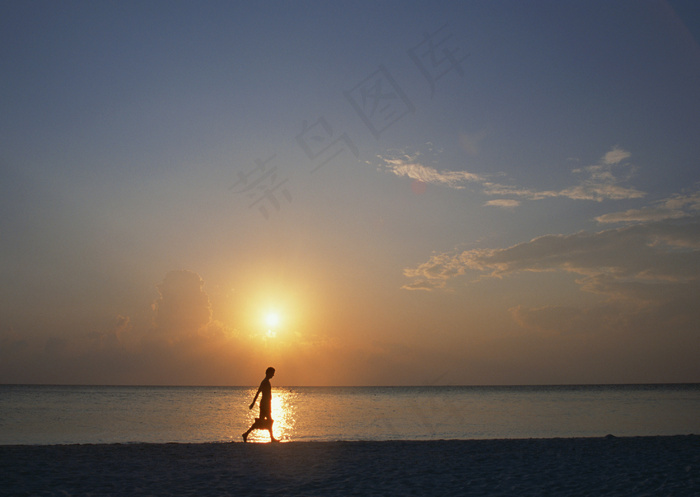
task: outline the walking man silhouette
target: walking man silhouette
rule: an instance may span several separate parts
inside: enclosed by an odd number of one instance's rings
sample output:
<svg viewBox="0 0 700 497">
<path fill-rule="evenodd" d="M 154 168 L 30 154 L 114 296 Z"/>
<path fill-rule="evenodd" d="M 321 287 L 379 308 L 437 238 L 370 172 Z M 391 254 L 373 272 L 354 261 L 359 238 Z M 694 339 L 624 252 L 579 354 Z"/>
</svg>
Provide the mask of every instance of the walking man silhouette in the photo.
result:
<svg viewBox="0 0 700 497">
<path fill-rule="evenodd" d="M 247 438 L 251 431 L 255 429 L 268 429 L 272 443 L 279 441 L 274 438 L 272 426 L 274 421 L 271 417 L 271 404 L 272 400 L 270 379 L 274 376 L 275 370 L 272 366 L 266 369 L 266 376 L 262 381 L 249 408 L 253 410 L 259 394 L 261 394 L 259 419 L 258 417 L 253 424 L 246 432 L 242 434 L 243 441 L 247 443 Z"/>
</svg>

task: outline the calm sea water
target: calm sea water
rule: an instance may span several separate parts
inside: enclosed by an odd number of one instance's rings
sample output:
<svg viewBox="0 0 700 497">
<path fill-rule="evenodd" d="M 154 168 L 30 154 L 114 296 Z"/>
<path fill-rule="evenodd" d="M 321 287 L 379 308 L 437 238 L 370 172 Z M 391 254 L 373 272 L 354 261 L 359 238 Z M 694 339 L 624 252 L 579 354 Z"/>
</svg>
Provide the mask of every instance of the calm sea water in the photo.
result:
<svg viewBox="0 0 700 497">
<path fill-rule="evenodd" d="M 306 387 L 273 389 L 273 412 L 275 436 L 284 441 L 487 439 L 492 438 L 528 438 L 659 435 L 700 434 L 700 384 L 680 385 L 503 387 Z M 0 386 L 0 444 L 18 444 L 214 442 L 239 441 L 257 413 L 247 409 L 256 391 L 252 388 L 230 387 L 150 387 Z M 267 441 L 267 432 L 257 431 L 251 434 L 250 441 Z"/>
</svg>

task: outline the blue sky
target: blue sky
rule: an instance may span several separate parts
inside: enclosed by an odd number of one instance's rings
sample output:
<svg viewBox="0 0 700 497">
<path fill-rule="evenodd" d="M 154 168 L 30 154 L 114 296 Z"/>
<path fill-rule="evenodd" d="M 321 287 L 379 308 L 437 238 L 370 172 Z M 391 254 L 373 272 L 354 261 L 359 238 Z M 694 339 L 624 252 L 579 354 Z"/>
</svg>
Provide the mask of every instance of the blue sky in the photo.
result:
<svg viewBox="0 0 700 497">
<path fill-rule="evenodd" d="M 690 2 L 269 2 L 247 5 L 224 2 L 5 2 L 1 3 L 0 224 L 0 349 L 2 382 L 89 383 L 249 384 L 273 361 L 284 384 L 426 384 L 437 380 L 452 384 L 583 383 L 698 381 L 698 252 L 700 84 L 697 8 Z M 267 312 L 279 313 L 278 330 L 268 330 L 263 321 Z"/>
</svg>

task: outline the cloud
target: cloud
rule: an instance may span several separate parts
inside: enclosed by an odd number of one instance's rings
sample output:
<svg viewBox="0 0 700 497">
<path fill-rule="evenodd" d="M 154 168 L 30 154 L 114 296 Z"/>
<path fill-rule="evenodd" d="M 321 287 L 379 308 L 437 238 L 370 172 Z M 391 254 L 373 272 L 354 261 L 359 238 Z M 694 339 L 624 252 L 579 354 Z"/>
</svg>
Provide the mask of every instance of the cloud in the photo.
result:
<svg viewBox="0 0 700 497">
<path fill-rule="evenodd" d="M 512 199 L 498 199 L 494 200 L 489 200 L 483 205 L 488 206 L 493 206 L 505 208 L 514 208 L 520 205 L 520 201 Z"/>
<path fill-rule="evenodd" d="M 503 249 L 477 249 L 454 253 L 435 254 L 427 261 L 415 267 L 404 270 L 404 275 L 419 283 L 422 289 L 444 288 L 448 280 L 464 275 L 469 271 L 477 273 L 481 277 L 501 277 L 520 272 L 536 272 L 559 271 L 574 273 L 583 277 L 578 282 L 584 290 L 611 295 L 627 293 L 629 297 L 634 297 L 636 285 L 658 285 L 655 290 L 663 284 L 695 282 L 700 281 L 700 216 L 685 222 L 668 221 L 619 228 L 592 233 L 584 232 L 568 235 L 547 235 Z"/>
<path fill-rule="evenodd" d="M 621 181 L 628 180 L 632 173 L 620 178 L 617 170 L 628 166 L 620 162 L 625 158 L 629 157 L 629 153 L 620 149 L 613 149 L 602 158 L 600 163 L 582 168 L 572 170 L 575 173 L 588 175 L 578 185 L 561 190 L 559 195 L 567 198 L 581 200 L 592 200 L 596 201 L 634 199 L 644 197 L 645 193 L 633 187 L 627 187 L 620 185 Z"/>
<path fill-rule="evenodd" d="M 23 340 L 18 332 L 6 332 L 0 336 L 0 346 L 9 345 L 15 352 L 13 359 L 6 361 L 0 349 L 0 377 L 11 378 L 16 382 L 37 383 L 211 385 L 249 383 L 245 376 L 256 355 L 250 346 L 246 354 L 241 353 L 245 346 L 236 334 L 222 324 L 212 319 L 212 307 L 201 277 L 195 272 L 182 270 L 168 272 L 160 283 L 156 285 L 159 295 L 151 307 L 152 314 L 135 319 L 119 314 L 101 329 L 99 325 L 90 330 L 51 336 L 35 336 L 33 341 Z"/>
<path fill-rule="evenodd" d="M 548 190 L 536 190 L 490 182 L 484 182 L 484 187 L 483 191 L 486 195 L 495 196 L 512 196 L 522 198 L 528 200 L 541 200 L 547 198 L 552 198 L 560 196 L 559 192 Z M 491 202 L 511 200 L 513 199 L 499 199 Z"/>
<path fill-rule="evenodd" d="M 522 298 L 535 304 L 519 304 L 503 310 L 522 333 L 509 335 L 507 342 L 501 342 L 501 350 L 508 350 L 510 342 L 516 341 L 522 350 L 512 356 L 509 367 L 521 357 L 541 357 L 541 361 L 533 362 L 523 369 L 524 375 L 532 375 L 540 365 L 551 365 L 560 357 L 561 371 L 552 370 L 552 374 L 565 374 L 579 367 L 580 378 L 602 378 L 614 376 L 619 381 L 696 381 L 699 373 L 697 324 L 700 320 L 700 215 L 683 219 L 631 225 L 597 232 L 583 232 L 567 235 L 547 235 L 506 248 L 483 249 L 433 254 L 429 260 L 403 272 L 412 280 L 403 288 L 433 291 L 456 291 L 455 283 L 460 280 L 471 286 L 478 285 L 485 279 L 507 279 L 516 274 L 534 272 L 546 278 L 547 271 L 573 274 L 579 290 L 595 297 L 582 299 L 580 305 L 557 305 L 559 300 L 546 283 L 541 288 L 534 284 Z"/>
<path fill-rule="evenodd" d="M 403 270 L 404 275 L 414 281 L 403 286 L 402 289 L 413 290 L 429 290 L 441 288 L 445 288 L 448 280 L 465 274 L 467 270 L 472 268 L 469 262 L 462 259 L 460 254 L 441 253 L 443 254 L 435 254 L 427 261 L 414 268 L 407 268 Z M 479 252 L 477 251 L 471 251 L 463 252 L 463 254 Z"/>
<path fill-rule="evenodd" d="M 160 332 L 166 333 L 174 337 L 195 333 L 211 321 L 212 310 L 208 295 L 203 289 L 205 283 L 198 274 L 187 270 L 178 270 L 167 273 L 163 281 L 157 287 L 160 296 L 153 304 L 154 315 L 153 320 L 154 328 Z"/>
<path fill-rule="evenodd" d="M 487 201 L 484 205 L 506 208 L 513 208 L 519 206 L 522 200 L 540 200 L 550 198 L 567 198 L 573 200 L 581 200 L 594 201 L 635 199 L 645 197 L 645 193 L 633 187 L 622 184 L 631 178 L 633 169 L 626 161 L 632 154 L 619 147 L 614 147 L 593 164 L 585 167 L 573 169 L 572 173 L 583 177 L 576 185 L 554 190 L 544 190 L 500 183 L 492 181 L 486 176 L 465 171 L 439 170 L 421 163 L 419 154 L 412 155 L 402 154 L 387 157 L 379 156 L 381 166 L 385 171 L 400 177 L 406 177 L 426 183 L 448 187 L 454 189 L 464 189 L 467 184 L 480 185 L 483 194 L 490 196 L 507 197 Z"/>
<path fill-rule="evenodd" d="M 620 148 L 616 146 L 611 150 L 604 155 L 602 159 L 602 163 L 608 165 L 613 165 L 618 164 L 631 156 L 631 153 Z"/>
<path fill-rule="evenodd" d="M 84 331 L 58 332 L 50 336 L 30 333 L 10 327 L 0 328 L 0 379 L 13 383 L 196 385 L 249 385 L 258 383 L 266 367 L 272 364 L 282 373 L 280 380 L 289 384 L 325 384 L 370 383 L 392 372 L 411 364 L 413 357 L 394 358 L 390 350 L 378 349 L 359 340 L 354 344 L 339 340 L 333 348 L 326 346 L 327 337 L 314 335 L 311 330 L 304 330 L 302 335 L 284 333 L 270 343 L 243 318 L 229 326 L 213 318 L 214 309 L 202 278 L 193 271 L 170 271 L 157 286 L 158 296 L 148 313 L 131 318 L 122 314 L 107 318 L 104 322 Z M 425 350 L 415 349 L 414 357 L 425 357 Z M 241 331 L 234 331 L 233 325 L 240 327 Z M 327 372 L 319 376 L 319 370 Z"/>
<path fill-rule="evenodd" d="M 608 152 L 595 164 L 580 168 L 573 169 L 572 173 L 585 176 L 575 185 L 557 190 L 543 190 L 531 189 L 488 182 L 484 182 L 484 191 L 487 195 L 510 196 L 532 200 L 539 200 L 549 198 L 566 198 L 574 200 L 585 200 L 594 201 L 634 199 L 644 197 L 645 193 L 633 187 L 624 186 L 620 183 L 627 180 L 631 177 L 629 164 L 622 162 L 631 156 L 630 152 L 615 147 Z"/>
<path fill-rule="evenodd" d="M 432 290 L 438 288 L 445 288 L 445 281 L 438 281 L 427 279 L 416 278 L 412 282 L 402 286 L 401 288 L 407 290 Z M 407 273 L 406 276 L 415 277 Z"/>
<path fill-rule="evenodd" d="M 463 189 L 465 184 L 475 182 L 479 182 L 484 181 L 482 177 L 478 175 L 464 171 L 440 171 L 432 167 L 426 166 L 419 163 L 416 156 L 410 156 L 404 155 L 399 157 L 389 158 L 381 158 L 385 168 L 389 172 L 400 177 L 405 177 L 431 184 L 444 186 L 455 189 Z"/>
<path fill-rule="evenodd" d="M 666 220 L 667 219 L 678 219 L 696 215 L 700 208 L 700 191 L 684 194 L 676 194 L 666 199 L 661 200 L 651 205 L 636 209 L 630 209 L 625 211 L 606 214 L 595 218 L 600 223 L 642 223 Z"/>
</svg>

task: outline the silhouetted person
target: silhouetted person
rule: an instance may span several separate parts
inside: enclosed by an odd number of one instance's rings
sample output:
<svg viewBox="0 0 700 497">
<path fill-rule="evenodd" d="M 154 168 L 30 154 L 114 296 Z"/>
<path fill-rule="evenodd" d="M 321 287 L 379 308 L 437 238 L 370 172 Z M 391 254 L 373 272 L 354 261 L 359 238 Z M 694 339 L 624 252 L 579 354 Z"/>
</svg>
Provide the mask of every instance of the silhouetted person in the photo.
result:
<svg viewBox="0 0 700 497">
<path fill-rule="evenodd" d="M 262 381 L 256 393 L 253 401 L 248 409 L 253 409 L 259 394 L 261 394 L 259 419 L 257 418 L 251 427 L 242 435 L 244 442 L 247 442 L 247 438 L 250 432 L 255 429 L 267 429 L 270 434 L 271 441 L 275 442 L 279 441 L 274 438 L 272 427 L 274 421 L 271 417 L 271 406 L 272 400 L 270 379 L 275 375 L 275 368 L 269 367 L 266 371 L 266 376 Z"/>
</svg>

